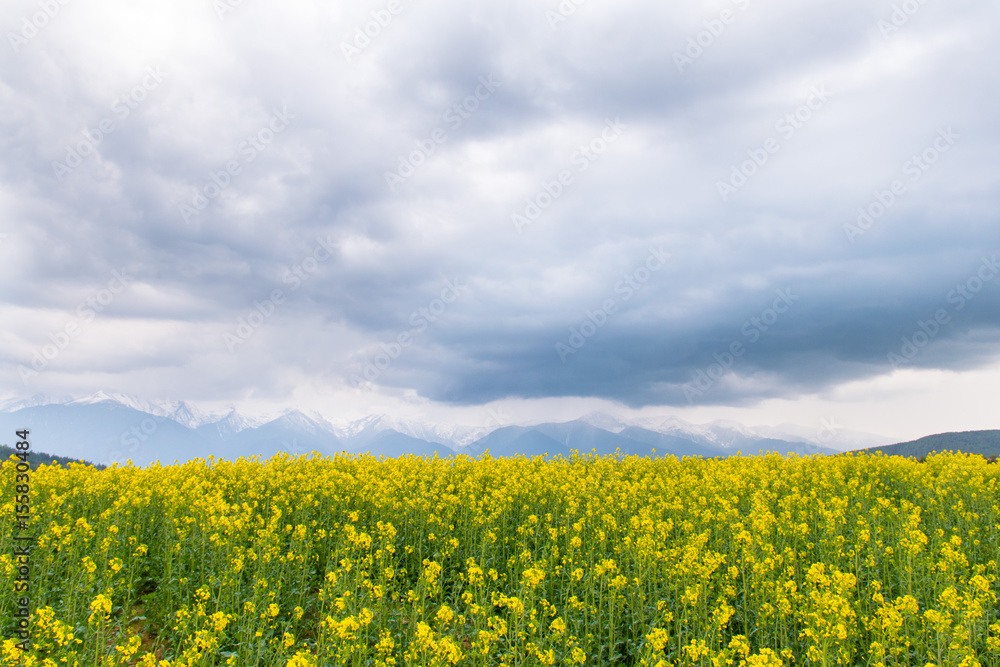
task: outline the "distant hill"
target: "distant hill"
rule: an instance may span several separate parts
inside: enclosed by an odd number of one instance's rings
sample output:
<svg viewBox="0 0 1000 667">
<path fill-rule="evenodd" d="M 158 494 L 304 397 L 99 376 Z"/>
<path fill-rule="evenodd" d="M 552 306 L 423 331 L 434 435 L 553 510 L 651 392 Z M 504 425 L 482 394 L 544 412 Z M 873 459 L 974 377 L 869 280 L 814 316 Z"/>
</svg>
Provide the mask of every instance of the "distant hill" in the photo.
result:
<svg viewBox="0 0 1000 667">
<path fill-rule="evenodd" d="M 574 449 L 584 455 L 593 452 L 600 456 L 616 454 L 642 456 L 700 456 L 706 458 L 726 457 L 734 455 L 741 449 L 748 455 L 754 455 L 759 451 L 836 454 L 835 450 L 802 442 L 794 442 L 771 438 L 754 437 L 741 434 L 732 441 L 732 445 L 719 443 L 699 434 L 692 434 L 686 437 L 672 433 L 662 433 L 635 426 L 624 427 L 617 433 L 596 426 L 583 419 L 564 423 L 546 423 L 533 426 L 508 426 L 497 429 L 458 452 L 476 455 L 488 449 L 493 457 L 503 457 L 520 455 L 529 456 L 544 454 L 568 456 Z"/>
<path fill-rule="evenodd" d="M 705 424 L 692 424 L 676 418 L 646 417 L 628 421 L 596 411 L 571 422 L 511 426 L 499 412 L 477 426 L 411 421 L 375 414 L 358 420 L 331 421 L 318 413 L 289 410 L 280 416 L 252 417 L 236 412 L 206 412 L 181 402 L 145 402 L 135 397 L 98 392 L 91 396 L 58 402 L 41 395 L 28 399 L 0 401 L 0 434 L 30 428 L 33 445 L 71 460 L 82 459 L 108 465 L 130 460 L 139 467 L 158 461 L 167 464 L 212 456 L 232 460 L 242 456 L 266 459 L 281 451 L 294 455 L 316 452 L 333 457 L 340 453 L 395 457 L 409 455 L 446 457 L 455 454 L 478 456 L 488 449 L 493 456 L 569 455 L 572 450 L 601 455 L 726 457 L 737 455 L 754 456 L 760 451 L 805 454 L 834 454 L 859 447 L 884 446 L 893 440 L 870 434 L 849 432 L 843 429 L 785 424 L 772 427 L 748 427 L 737 422 L 720 420 Z"/>
<path fill-rule="evenodd" d="M 92 463 L 88 461 L 62 456 L 52 455 L 42 452 L 34 451 L 30 451 L 28 455 L 28 463 L 32 471 L 35 470 L 42 464 L 49 465 L 54 461 L 60 466 L 64 466 L 70 463 L 81 462 L 85 464 L 95 466 L 98 470 L 103 469 L 107 466 Z M 16 449 L 5 445 L 0 445 L 0 461 L 7 461 L 11 456 L 19 453 Z"/>
<path fill-rule="evenodd" d="M 881 451 L 888 455 L 923 458 L 934 452 L 951 451 L 982 455 L 986 457 L 993 457 L 1000 456 L 1000 430 L 957 432 L 932 435 L 913 441 L 859 450 L 863 452 L 872 452 Z"/>
</svg>

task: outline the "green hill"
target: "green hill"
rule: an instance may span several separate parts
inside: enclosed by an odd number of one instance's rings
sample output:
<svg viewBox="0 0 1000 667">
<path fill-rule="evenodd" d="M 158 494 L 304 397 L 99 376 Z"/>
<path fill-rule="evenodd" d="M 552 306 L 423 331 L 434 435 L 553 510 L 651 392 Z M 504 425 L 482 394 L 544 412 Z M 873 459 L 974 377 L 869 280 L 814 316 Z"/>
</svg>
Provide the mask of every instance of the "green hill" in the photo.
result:
<svg viewBox="0 0 1000 667">
<path fill-rule="evenodd" d="M 102 471 L 107 466 L 67 457 L 47 454 L 43 452 L 31 451 L 28 456 L 28 463 L 32 471 L 35 470 L 42 464 L 50 465 L 54 462 L 59 465 L 64 466 L 72 462 L 78 462 L 93 466 Z M 17 450 L 11 447 L 4 445 L 0 445 L 0 461 L 6 461 L 13 455 L 18 454 Z"/>
<path fill-rule="evenodd" d="M 888 455 L 923 458 L 934 452 L 951 451 L 973 454 L 979 454 L 987 458 L 1000 456 L 1000 430 L 957 432 L 932 435 L 913 441 L 859 450 L 865 452 L 872 452 L 881 451 Z"/>
</svg>

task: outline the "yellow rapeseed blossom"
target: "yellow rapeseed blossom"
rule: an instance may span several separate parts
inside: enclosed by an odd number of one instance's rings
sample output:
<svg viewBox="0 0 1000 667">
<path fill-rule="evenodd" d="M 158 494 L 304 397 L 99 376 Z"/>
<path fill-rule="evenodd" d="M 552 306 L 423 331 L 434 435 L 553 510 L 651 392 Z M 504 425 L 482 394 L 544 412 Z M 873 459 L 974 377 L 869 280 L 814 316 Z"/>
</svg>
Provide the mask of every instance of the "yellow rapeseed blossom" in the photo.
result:
<svg viewBox="0 0 1000 667">
<path fill-rule="evenodd" d="M 90 604 L 91 615 L 88 620 L 91 624 L 98 620 L 106 620 L 110 614 L 112 609 L 112 600 L 103 594 L 98 594 Z"/>
<path fill-rule="evenodd" d="M 373 667 L 626 664 L 648 667 L 748 667 L 921 664 L 1000 667 L 1000 611 L 997 599 L 1000 540 L 1000 466 L 978 457 L 943 453 L 921 462 L 879 455 L 801 456 L 769 454 L 720 460 L 581 455 L 554 458 L 306 456 L 191 461 L 182 465 L 118 466 L 99 471 L 84 465 L 42 466 L 32 473 L 32 516 L 39 537 L 30 554 L 31 600 L 24 612 L 14 585 L 25 572 L 10 534 L 0 536 L 0 573 L 8 582 L 0 591 L 13 631 L 0 647 L 0 665 L 138 667 L 367 664 Z M 0 496 L 11 511 L 17 468 L 7 461 L 0 476 Z M 19 645 L 15 634 L 22 620 L 33 628 L 29 646 Z"/>
</svg>

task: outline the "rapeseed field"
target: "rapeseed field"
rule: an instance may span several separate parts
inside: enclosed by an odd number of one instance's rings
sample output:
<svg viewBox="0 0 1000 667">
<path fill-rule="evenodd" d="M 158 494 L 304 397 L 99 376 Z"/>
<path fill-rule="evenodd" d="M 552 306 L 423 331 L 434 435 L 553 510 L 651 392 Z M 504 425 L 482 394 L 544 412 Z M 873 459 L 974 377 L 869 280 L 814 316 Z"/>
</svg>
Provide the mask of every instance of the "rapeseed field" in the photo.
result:
<svg viewBox="0 0 1000 667">
<path fill-rule="evenodd" d="M 638 666 L 919 665 L 1000 666 L 1000 611 L 996 595 L 1000 549 L 999 467 L 977 457 L 942 453 L 923 462 L 883 456 L 796 457 L 774 455 L 721 460 L 580 456 L 552 459 L 322 457 L 317 455 L 234 461 L 198 460 L 183 465 L 109 468 L 43 466 L 32 475 L 31 646 L 23 653 L 12 638 L 2 643 L 3 665 L 52 666 L 421 666 L 633 665 Z M 16 601 L 12 530 L 0 534 L 0 617 L 10 638 Z M 0 480 L 5 517 L 14 515 L 15 463 L 7 461 Z"/>
</svg>

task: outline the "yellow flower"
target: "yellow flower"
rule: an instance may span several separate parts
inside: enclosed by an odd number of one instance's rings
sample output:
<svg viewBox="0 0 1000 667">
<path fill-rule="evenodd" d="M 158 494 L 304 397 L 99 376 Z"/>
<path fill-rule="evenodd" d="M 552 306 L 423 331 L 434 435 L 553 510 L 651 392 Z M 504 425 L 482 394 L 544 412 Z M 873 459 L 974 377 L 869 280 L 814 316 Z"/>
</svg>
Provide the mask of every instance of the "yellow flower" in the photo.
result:
<svg viewBox="0 0 1000 667">
<path fill-rule="evenodd" d="M 443 605 L 438 611 L 435 616 L 436 619 L 441 626 L 445 627 L 451 622 L 454 617 L 454 613 L 448 605 Z"/>
<path fill-rule="evenodd" d="M 316 667 L 317 663 L 315 657 L 309 653 L 304 651 L 300 651 L 290 658 L 286 663 L 286 667 Z"/>
<path fill-rule="evenodd" d="M 545 577 L 545 573 L 541 570 L 537 568 L 531 568 L 524 571 L 522 575 L 524 581 L 530 589 L 531 588 L 535 587 L 543 581 Z"/>
<path fill-rule="evenodd" d="M 128 662 L 135 654 L 139 649 L 141 644 L 141 640 L 138 636 L 134 635 L 130 637 L 126 646 L 115 645 L 115 650 L 121 654 L 121 658 L 124 662 Z"/>
<path fill-rule="evenodd" d="M 655 652 L 662 652 L 669 641 L 669 633 L 664 629 L 657 628 L 645 636 L 647 640 Z"/>
<path fill-rule="evenodd" d="M 222 612 L 214 612 L 209 618 L 214 632 L 219 633 L 225 629 L 229 622 L 229 616 Z"/>
<path fill-rule="evenodd" d="M 104 622 L 110 615 L 112 608 L 112 600 L 103 594 L 98 594 L 90 604 L 91 614 L 88 621 L 92 624 L 97 617 Z"/>
<path fill-rule="evenodd" d="M 762 648 L 758 654 L 752 655 L 747 658 L 746 663 L 746 667 L 783 667 L 784 663 L 782 659 L 773 650 L 766 648 Z"/>
</svg>

